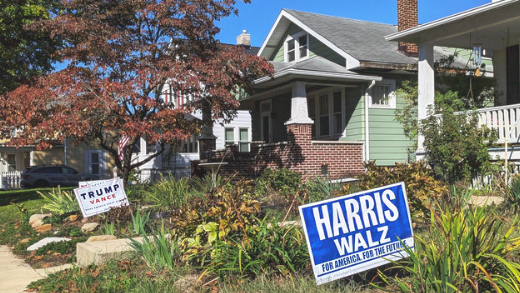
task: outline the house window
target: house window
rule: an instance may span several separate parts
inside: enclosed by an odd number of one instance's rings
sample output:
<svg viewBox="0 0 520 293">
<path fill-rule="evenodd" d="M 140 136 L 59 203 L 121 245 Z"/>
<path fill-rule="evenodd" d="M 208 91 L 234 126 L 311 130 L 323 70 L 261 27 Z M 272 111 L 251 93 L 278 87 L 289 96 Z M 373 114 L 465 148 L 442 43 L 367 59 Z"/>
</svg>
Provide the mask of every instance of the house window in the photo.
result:
<svg viewBox="0 0 520 293">
<path fill-rule="evenodd" d="M 308 57 L 308 34 L 304 33 L 299 34 L 288 37 L 285 44 L 285 62 L 298 61 Z"/>
<path fill-rule="evenodd" d="M 238 145 L 238 150 L 241 152 L 249 152 L 249 147 L 250 143 L 249 136 L 249 128 L 239 128 L 238 131 L 238 137 L 235 137 L 235 128 L 225 128 L 224 133 L 225 131 L 224 135 L 225 145 Z"/>
<path fill-rule="evenodd" d="M 308 103 L 309 118 L 315 121 L 312 130 L 312 137 L 315 138 L 340 137 L 343 132 L 345 124 L 344 113 L 342 105 L 344 105 L 344 98 L 343 91 L 339 90 L 319 93 L 318 96 L 310 96 L 307 101 Z"/>
<path fill-rule="evenodd" d="M 369 94 L 371 99 L 370 106 L 374 108 L 396 108 L 395 87 L 395 81 L 384 81 L 380 83 L 378 83 L 373 87 L 372 87 Z"/>
<path fill-rule="evenodd" d="M 328 136 L 330 132 L 329 131 L 329 119 L 330 121 L 329 114 L 329 96 L 330 95 L 326 94 L 325 95 L 321 95 L 319 98 L 319 122 L 320 136 Z"/>
<path fill-rule="evenodd" d="M 239 131 L 239 151 L 242 152 L 249 152 L 249 144 L 250 146 L 249 139 L 249 129 L 247 128 L 240 128 Z"/>
<path fill-rule="evenodd" d="M 106 166 L 106 157 L 105 153 L 101 150 L 87 150 L 85 154 L 86 154 L 86 157 L 85 172 L 88 173 L 99 176 L 101 178 L 102 178 L 105 172 Z"/>
<path fill-rule="evenodd" d="M 235 143 L 234 134 L 234 129 L 232 128 L 225 128 L 225 145 L 233 145 Z"/>
</svg>

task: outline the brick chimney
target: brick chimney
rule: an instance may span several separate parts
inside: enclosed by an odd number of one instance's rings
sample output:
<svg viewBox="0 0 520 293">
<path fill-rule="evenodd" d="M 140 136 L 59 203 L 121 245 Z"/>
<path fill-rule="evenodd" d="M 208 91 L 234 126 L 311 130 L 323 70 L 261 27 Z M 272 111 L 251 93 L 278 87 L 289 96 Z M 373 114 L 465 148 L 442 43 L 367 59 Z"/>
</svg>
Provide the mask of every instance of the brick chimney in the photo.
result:
<svg viewBox="0 0 520 293">
<path fill-rule="evenodd" d="M 406 29 L 414 27 L 418 25 L 418 0 L 397 0 L 398 22 L 398 31 L 406 30 Z M 416 44 L 399 42 L 398 47 L 401 52 L 408 56 L 412 56 L 416 57 L 418 53 L 418 49 Z"/>
<path fill-rule="evenodd" d="M 250 34 L 248 34 L 246 30 L 243 30 L 241 34 L 236 38 L 237 40 L 237 45 L 245 46 L 246 47 L 250 47 L 251 45 L 251 40 Z"/>
</svg>

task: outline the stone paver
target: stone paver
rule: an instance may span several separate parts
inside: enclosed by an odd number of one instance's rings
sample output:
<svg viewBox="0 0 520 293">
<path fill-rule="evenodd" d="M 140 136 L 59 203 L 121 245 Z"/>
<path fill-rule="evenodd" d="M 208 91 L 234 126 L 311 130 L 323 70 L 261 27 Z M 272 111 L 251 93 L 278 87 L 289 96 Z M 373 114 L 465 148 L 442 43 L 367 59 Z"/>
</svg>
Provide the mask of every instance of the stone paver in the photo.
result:
<svg viewBox="0 0 520 293">
<path fill-rule="evenodd" d="M 470 201 L 470 205 L 471 204 L 478 206 L 489 205 L 493 204 L 497 204 L 497 205 L 503 202 L 504 200 L 504 198 L 503 197 L 493 196 L 473 196 Z"/>
<path fill-rule="evenodd" d="M 8 246 L 0 246 L 0 293 L 19 293 L 24 292 L 26 288 L 31 282 L 44 278 L 49 274 L 70 267 L 71 264 L 53 268 L 39 269 L 35 270 L 22 259 L 14 255 Z"/>
</svg>

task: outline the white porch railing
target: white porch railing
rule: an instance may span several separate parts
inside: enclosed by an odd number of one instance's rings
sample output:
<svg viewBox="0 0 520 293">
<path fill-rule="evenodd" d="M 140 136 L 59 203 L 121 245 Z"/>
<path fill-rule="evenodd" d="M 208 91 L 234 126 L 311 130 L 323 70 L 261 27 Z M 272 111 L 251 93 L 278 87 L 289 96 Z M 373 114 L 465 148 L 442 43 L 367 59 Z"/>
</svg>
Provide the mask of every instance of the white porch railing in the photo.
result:
<svg viewBox="0 0 520 293">
<path fill-rule="evenodd" d="M 1 177 L 0 185 L 0 189 L 19 189 L 20 187 L 21 173 L 23 172 L 19 171 L 10 171 L 8 172 L 0 172 L 0 179 Z"/>
<path fill-rule="evenodd" d="M 176 169 L 143 169 L 139 170 L 138 174 L 137 179 L 140 183 L 152 183 L 165 177 L 172 176 L 177 180 L 184 178 L 191 178 L 191 168 L 187 169 L 188 168 L 178 168 Z"/>
<path fill-rule="evenodd" d="M 496 131 L 498 144 L 503 144 L 507 142 L 509 144 L 516 143 L 520 143 L 520 104 L 514 104 L 512 105 L 483 108 L 474 111 L 478 112 L 479 125 L 485 125 L 490 129 Z M 442 115 L 436 113 L 435 117 L 441 119 Z M 454 114 L 459 114 L 464 112 L 458 112 Z"/>
<path fill-rule="evenodd" d="M 498 138 L 497 143 L 501 144 L 506 143 L 516 143 L 520 142 L 520 126 L 518 121 L 520 118 L 520 104 L 513 104 L 513 105 L 485 108 L 477 110 L 479 117 L 479 125 L 486 125 L 488 128 L 496 131 Z"/>
</svg>

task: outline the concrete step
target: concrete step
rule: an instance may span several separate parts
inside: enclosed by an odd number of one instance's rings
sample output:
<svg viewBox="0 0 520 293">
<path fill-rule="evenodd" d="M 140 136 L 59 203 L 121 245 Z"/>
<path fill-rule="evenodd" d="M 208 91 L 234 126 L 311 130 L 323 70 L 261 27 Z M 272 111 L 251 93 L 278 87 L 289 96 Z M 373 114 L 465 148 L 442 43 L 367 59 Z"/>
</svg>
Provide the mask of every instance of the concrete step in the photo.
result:
<svg viewBox="0 0 520 293">
<path fill-rule="evenodd" d="M 93 264 L 98 265 L 112 259 L 128 259 L 134 253 L 134 249 L 130 246 L 131 240 L 126 238 L 112 240 L 98 241 L 79 243 L 76 244 L 76 262 L 78 266 L 87 266 Z M 131 239 L 133 239 L 140 243 L 143 241 L 143 237 L 136 237 Z M 153 241 L 153 236 L 148 236 L 149 240 Z M 166 234 L 165 236 L 169 239 L 172 235 Z"/>
<path fill-rule="evenodd" d="M 90 242 L 78 243 L 76 245 L 76 257 L 78 266 L 87 266 L 92 264 L 99 265 L 111 259 L 124 259 L 129 257 L 133 251 L 129 244 L 131 243 L 129 239 L 118 239 L 112 240 Z"/>
</svg>

